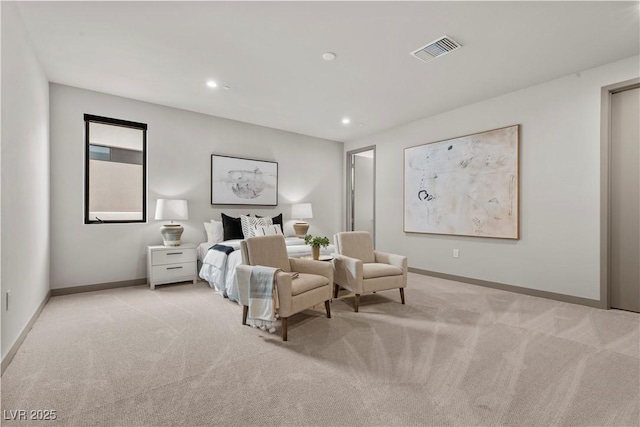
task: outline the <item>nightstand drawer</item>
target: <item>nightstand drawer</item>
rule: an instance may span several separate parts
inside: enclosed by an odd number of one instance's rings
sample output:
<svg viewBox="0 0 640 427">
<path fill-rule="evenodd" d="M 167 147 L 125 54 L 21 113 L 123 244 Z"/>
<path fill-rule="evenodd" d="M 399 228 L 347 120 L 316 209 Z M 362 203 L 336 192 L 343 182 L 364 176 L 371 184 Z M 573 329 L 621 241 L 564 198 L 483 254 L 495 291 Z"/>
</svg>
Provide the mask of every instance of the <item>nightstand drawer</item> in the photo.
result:
<svg viewBox="0 0 640 427">
<path fill-rule="evenodd" d="M 178 247 L 174 249 L 160 250 L 156 250 L 152 252 L 152 258 L 151 262 L 153 266 L 168 264 L 183 263 L 188 262 L 192 262 L 196 257 L 195 249 L 191 248 L 180 248 Z"/>
<path fill-rule="evenodd" d="M 163 265 L 153 266 L 152 269 L 153 281 L 163 281 L 175 278 L 187 276 L 194 276 L 196 273 L 196 262 L 188 262 L 186 263 L 178 263 Z"/>
</svg>

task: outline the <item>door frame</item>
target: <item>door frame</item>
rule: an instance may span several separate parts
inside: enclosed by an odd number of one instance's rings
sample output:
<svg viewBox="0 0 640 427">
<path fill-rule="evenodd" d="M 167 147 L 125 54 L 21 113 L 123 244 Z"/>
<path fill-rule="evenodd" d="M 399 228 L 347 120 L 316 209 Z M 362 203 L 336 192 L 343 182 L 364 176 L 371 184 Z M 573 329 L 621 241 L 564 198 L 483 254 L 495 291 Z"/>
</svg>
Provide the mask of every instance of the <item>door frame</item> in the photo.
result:
<svg viewBox="0 0 640 427">
<path fill-rule="evenodd" d="M 610 234 L 611 222 L 611 182 L 610 178 L 611 164 L 611 98 L 613 94 L 640 87 L 640 78 L 635 78 L 603 87 L 601 88 L 601 138 L 600 199 L 600 308 L 605 309 L 611 309 L 610 302 L 610 266 L 611 262 L 610 255 L 611 238 Z"/>
<path fill-rule="evenodd" d="M 353 227 L 354 215 L 353 207 L 354 201 L 353 178 L 354 158 L 356 154 L 368 151 L 373 151 L 373 233 L 372 240 L 375 249 L 376 223 L 376 148 L 375 144 L 370 146 L 364 147 L 348 151 L 346 154 L 346 172 L 345 176 L 346 202 L 346 216 L 345 220 L 346 231 L 351 231 Z"/>
</svg>

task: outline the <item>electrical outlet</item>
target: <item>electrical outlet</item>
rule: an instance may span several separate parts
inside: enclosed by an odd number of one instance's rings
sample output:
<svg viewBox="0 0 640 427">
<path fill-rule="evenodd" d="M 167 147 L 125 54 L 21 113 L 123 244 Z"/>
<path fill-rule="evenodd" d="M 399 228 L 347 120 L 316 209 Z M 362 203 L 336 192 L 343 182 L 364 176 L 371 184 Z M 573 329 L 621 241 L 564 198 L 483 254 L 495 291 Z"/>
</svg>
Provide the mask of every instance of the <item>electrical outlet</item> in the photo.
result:
<svg viewBox="0 0 640 427">
<path fill-rule="evenodd" d="M 453 249 L 453 257 L 455 258 L 459 258 L 459 250 L 457 249 Z"/>
</svg>

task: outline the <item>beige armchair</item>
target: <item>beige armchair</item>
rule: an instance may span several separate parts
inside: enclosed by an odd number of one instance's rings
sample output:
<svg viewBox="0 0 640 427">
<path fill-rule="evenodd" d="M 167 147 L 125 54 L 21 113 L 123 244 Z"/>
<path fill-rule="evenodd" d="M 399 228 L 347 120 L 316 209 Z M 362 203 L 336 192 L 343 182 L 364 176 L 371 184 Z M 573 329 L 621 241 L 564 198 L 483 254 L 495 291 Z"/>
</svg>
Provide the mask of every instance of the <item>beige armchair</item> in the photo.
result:
<svg viewBox="0 0 640 427">
<path fill-rule="evenodd" d="M 236 273 L 240 302 L 243 306 L 243 314 L 242 325 L 246 324 L 248 312 L 249 298 L 247 292 L 253 267 L 257 265 L 282 269 L 275 276 L 280 319 L 282 323 L 283 341 L 287 341 L 287 321 L 290 316 L 324 302 L 327 318 L 331 317 L 330 307 L 331 291 L 333 280 L 333 266 L 327 262 L 289 258 L 286 248 L 284 237 L 280 235 L 270 235 L 249 238 L 241 242 L 243 264 L 236 266 Z M 298 278 L 292 279 L 291 272 L 299 272 Z"/>
<path fill-rule="evenodd" d="M 374 250 L 371 235 L 367 232 L 356 231 L 338 233 L 333 237 L 337 253 L 333 261 L 335 270 L 334 285 L 334 298 L 337 298 L 340 287 L 347 289 L 355 294 L 354 310 L 358 312 L 360 294 L 398 288 L 399 288 L 402 304 L 405 304 L 404 289 L 407 285 L 407 257 L 386 253 Z"/>
</svg>

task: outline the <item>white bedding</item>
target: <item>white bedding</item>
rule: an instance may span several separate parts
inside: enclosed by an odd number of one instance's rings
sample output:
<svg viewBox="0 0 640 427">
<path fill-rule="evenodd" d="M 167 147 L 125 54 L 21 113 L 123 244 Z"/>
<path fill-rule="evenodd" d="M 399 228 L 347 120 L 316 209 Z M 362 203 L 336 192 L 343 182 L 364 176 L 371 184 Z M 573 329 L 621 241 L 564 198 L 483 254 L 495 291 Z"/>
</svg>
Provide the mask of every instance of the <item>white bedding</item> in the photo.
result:
<svg viewBox="0 0 640 427">
<path fill-rule="evenodd" d="M 198 259 L 202 261 L 202 266 L 199 273 L 200 277 L 208 282 L 211 287 L 234 302 L 239 300 L 236 278 L 235 267 L 242 262 L 240 247 L 240 240 L 223 241 L 218 244 L 231 247 L 235 249 L 227 256 L 222 252 L 209 249 L 215 244 L 210 242 L 206 242 L 199 245 L 197 251 L 198 255 Z M 294 237 L 290 238 L 285 238 L 289 257 L 295 258 L 311 255 L 311 247 L 305 244 L 303 239 Z M 326 248 L 321 248 L 321 255 L 329 255 L 335 252 L 334 246 L 330 245 Z"/>
</svg>

